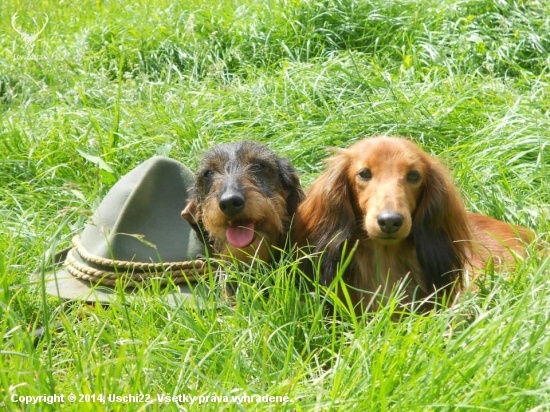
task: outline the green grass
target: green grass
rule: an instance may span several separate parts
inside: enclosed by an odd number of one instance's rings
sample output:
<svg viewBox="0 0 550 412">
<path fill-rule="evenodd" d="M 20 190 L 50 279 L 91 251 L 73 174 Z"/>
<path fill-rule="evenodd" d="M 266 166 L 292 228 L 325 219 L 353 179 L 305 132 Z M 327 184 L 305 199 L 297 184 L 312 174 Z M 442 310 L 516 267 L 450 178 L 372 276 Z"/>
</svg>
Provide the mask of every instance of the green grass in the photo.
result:
<svg viewBox="0 0 550 412">
<path fill-rule="evenodd" d="M 465 295 L 458 306 L 425 316 L 409 315 L 396 322 L 398 294 L 381 311 L 359 320 L 348 314 L 345 302 L 337 304 L 338 318 L 324 316 L 321 298 L 312 298 L 301 283 L 297 263 L 288 257 L 273 269 L 227 269 L 241 284 L 233 304 L 225 302 L 190 308 L 168 306 L 164 295 L 142 293 L 137 300 L 91 310 L 80 302 L 62 302 L 44 295 L 27 277 L 80 232 L 95 207 L 118 178 L 152 155 L 165 154 L 195 168 L 202 153 L 216 143 L 247 138 L 260 141 L 294 162 L 306 187 L 322 170 L 329 146 L 345 147 L 362 136 L 381 133 L 408 136 L 449 165 L 469 209 L 533 228 L 545 241 L 549 230 L 550 104 L 550 5 L 547 1 L 447 0 L 332 0 L 204 1 L 144 0 L 137 2 L 90 0 L 78 2 L 18 0 L 0 3 L 0 336 L 0 406 L 8 410 L 58 410 L 61 405 L 12 403 L 11 395 L 151 395 L 151 403 L 64 403 L 67 410 L 183 410 L 533 411 L 550 410 L 550 290 L 548 261 L 537 250 L 509 276 L 488 275 L 478 292 Z M 290 397 L 288 403 L 161 403 L 157 394 L 200 396 L 267 395 Z M 21 32 L 34 33 L 49 19 L 44 31 L 30 45 L 12 28 L 12 18 L 17 11 L 15 25 Z M 45 325 L 45 335 L 35 346 L 30 332 Z"/>
</svg>

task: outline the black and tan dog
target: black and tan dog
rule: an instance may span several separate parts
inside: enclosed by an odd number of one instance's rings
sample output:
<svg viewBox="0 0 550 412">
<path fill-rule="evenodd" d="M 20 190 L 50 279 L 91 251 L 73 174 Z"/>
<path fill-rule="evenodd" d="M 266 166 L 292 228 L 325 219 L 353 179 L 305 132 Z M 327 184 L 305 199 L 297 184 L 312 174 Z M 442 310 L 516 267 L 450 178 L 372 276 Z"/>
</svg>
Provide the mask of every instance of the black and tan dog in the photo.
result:
<svg viewBox="0 0 550 412">
<path fill-rule="evenodd" d="M 292 217 L 304 196 L 297 174 L 288 160 L 279 157 L 264 145 L 250 141 L 242 141 L 234 143 L 221 144 L 208 151 L 202 160 L 196 173 L 190 199 L 182 215 L 194 228 L 217 255 L 222 259 L 232 256 L 240 261 L 250 262 L 254 259 L 259 259 L 265 262 L 271 261 L 274 252 L 273 247 L 280 248 L 284 247 Z"/>
</svg>

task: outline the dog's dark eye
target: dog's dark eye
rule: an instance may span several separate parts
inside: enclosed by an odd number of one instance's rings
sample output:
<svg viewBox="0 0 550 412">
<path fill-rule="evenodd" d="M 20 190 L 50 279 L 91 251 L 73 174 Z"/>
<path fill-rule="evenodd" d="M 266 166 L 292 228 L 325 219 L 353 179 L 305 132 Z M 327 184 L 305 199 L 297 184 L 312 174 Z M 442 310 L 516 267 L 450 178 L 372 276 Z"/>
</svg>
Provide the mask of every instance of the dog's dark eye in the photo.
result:
<svg viewBox="0 0 550 412">
<path fill-rule="evenodd" d="M 360 178 L 363 180 L 370 180 L 372 177 L 372 171 L 371 173 L 370 169 L 361 169 L 358 174 L 359 178 Z"/>
<path fill-rule="evenodd" d="M 419 172 L 417 171 L 409 171 L 407 175 L 407 181 L 412 182 L 410 183 L 415 183 L 419 181 L 421 177 Z"/>
<path fill-rule="evenodd" d="M 210 169 L 207 170 L 206 170 L 202 173 L 202 177 L 208 179 L 212 178 L 213 174 L 214 176 L 214 171 Z"/>
<path fill-rule="evenodd" d="M 265 169 L 265 164 L 258 162 L 251 164 L 250 169 L 253 172 L 259 172 Z"/>
</svg>

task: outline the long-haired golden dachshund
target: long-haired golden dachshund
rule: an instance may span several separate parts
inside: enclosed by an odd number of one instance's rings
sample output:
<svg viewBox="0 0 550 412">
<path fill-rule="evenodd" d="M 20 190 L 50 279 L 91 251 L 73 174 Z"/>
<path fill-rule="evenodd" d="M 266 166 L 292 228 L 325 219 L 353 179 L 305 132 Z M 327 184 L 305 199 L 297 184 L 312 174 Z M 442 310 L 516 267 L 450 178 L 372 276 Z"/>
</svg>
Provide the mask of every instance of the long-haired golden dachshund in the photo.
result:
<svg viewBox="0 0 550 412">
<path fill-rule="evenodd" d="M 345 248 L 348 253 L 356 245 L 356 249 L 343 278 L 357 313 L 376 306 L 395 287 L 406 278 L 404 303 L 424 300 L 437 292 L 438 296 L 445 294 L 450 301 L 462 285 L 465 270 L 483 267 L 491 257 L 498 263 L 513 263 L 514 252 L 522 252 L 533 235 L 528 229 L 512 225 L 484 216 L 467 212 L 456 189 L 450 179 L 446 168 L 410 141 L 395 137 L 373 137 L 361 140 L 347 149 L 339 150 L 328 161 L 328 169 L 312 185 L 297 212 L 293 235 L 299 246 L 310 245 L 320 258 L 320 282 L 327 285 L 333 281 L 340 263 L 347 257 L 342 255 Z M 432 307 L 430 303 L 425 303 L 424 308 Z"/>
</svg>

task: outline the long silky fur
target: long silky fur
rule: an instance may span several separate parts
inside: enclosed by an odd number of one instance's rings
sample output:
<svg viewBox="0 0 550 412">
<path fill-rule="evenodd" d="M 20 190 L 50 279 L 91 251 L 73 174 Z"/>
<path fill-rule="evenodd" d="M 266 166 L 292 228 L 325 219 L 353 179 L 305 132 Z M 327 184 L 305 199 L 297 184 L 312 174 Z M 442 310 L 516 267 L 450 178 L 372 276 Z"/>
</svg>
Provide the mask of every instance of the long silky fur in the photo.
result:
<svg viewBox="0 0 550 412">
<path fill-rule="evenodd" d="M 355 238 L 357 229 L 355 213 L 350 198 L 350 188 L 348 183 L 347 172 L 348 168 L 347 161 L 343 156 L 337 156 L 329 160 L 328 169 L 323 175 L 312 184 L 305 199 L 300 206 L 300 212 L 296 217 L 294 232 L 294 237 L 302 246 L 307 242 L 314 246 L 314 252 L 322 256 L 320 266 L 320 282 L 324 285 L 329 285 L 335 277 L 338 264 L 341 261 L 344 243 Z M 319 199 L 322 199 L 323 207 L 319 207 Z M 311 266 L 308 271 L 310 276 L 313 272 Z"/>
<path fill-rule="evenodd" d="M 327 170 L 312 185 L 304 201 L 298 208 L 292 233 L 297 245 L 302 248 L 308 246 L 322 258 L 307 259 L 303 261 L 304 272 L 309 276 L 315 273 L 313 265 L 320 265 L 320 283 L 327 285 L 333 281 L 340 262 L 348 256 L 342 256 L 345 241 L 351 246 L 359 240 L 360 244 L 344 280 L 351 285 L 363 288 L 376 287 L 376 255 L 380 250 L 384 251 L 385 270 L 394 269 L 393 280 L 409 275 L 416 286 L 420 287 L 422 298 L 438 291 L 438 300 L 445 295 L 450 303 L 454 295 L 462 289 L 466 270 L 473 270 L 484 265 L 492 255 L 510 265 L 514 264 L 514 255 L 510 250 L 525 253 L 524 243 L 532 240 L 535 235 L 528 229 L 514 226 L 485 216 L 467 213 L 457 190 L 453 184 L 445 167 L 419 148 L 403 143 L 401 150 L 410 151 L 414 161 L 422 165 L 422 185 L 414 193 L 415 199 L 410 199 L 412 226 L 408 238 L 391 248 L 384 248 L 377 244 L 375 239 L 370 239 L 363 222 L 366 217 L 355 194 L 353 161 L 360 160 L 362 152 L 352 150 L 370 150 L 368 146 L 352 147 L 338 153 L 327 161 Z M 367 294 L 355 295 L 355 304 L 370 300 Z M 379 161 L 384 162 L 394 161 L 389 151 L 388 157 Z"/>
<path fill-rule="evenodd" d="M 462 271 L 468 260 L 471 235 L 466 213 L 456 189 L 450 181 L 443 166 L 427 161 L 428 169 L 426 185 L 422 196 L 413 216 L 413 225 L 412 232 L 418 261 L 426 277 L 427 284 L 435 289 L 443 289 L 450 292 L 453 285 L 461 287 Z"/>
</svg>

